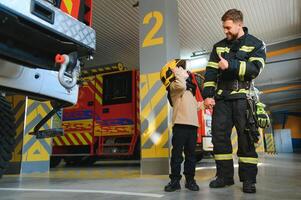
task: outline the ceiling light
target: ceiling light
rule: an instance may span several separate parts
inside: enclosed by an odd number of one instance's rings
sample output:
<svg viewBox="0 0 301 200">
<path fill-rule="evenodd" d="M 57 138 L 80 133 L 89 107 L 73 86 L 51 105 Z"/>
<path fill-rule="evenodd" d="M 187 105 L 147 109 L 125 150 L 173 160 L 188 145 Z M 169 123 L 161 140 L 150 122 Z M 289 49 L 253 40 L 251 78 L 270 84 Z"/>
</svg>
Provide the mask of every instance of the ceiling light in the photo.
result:
<svg viewBox="0 0 301 200">
<path fill-rule="evenodd" d="M 208 54 L 207 50 L 203 49 L 199 51 L 192 52 L 191 58 L 196 57 L 197 57 Z"/>
<path fill-rule="evenodd" d="M 206 67 L 206 65 L 208 61 L 208 56 L 203 56 L 201 57 L 196 58 L 188 60 L 187 61 L 187 69 L 191 71 L 197 70 L 198 68 L 198 70 Z"/>
</svg>

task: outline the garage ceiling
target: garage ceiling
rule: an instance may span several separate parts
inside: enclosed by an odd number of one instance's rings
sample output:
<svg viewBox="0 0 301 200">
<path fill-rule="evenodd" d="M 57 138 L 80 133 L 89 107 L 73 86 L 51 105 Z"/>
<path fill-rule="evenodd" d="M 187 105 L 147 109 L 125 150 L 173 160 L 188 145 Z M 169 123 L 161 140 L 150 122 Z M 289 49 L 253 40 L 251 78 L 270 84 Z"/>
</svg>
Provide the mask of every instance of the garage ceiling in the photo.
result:
<svg viewBox="0 0 301 200">
<path fill-rule="evenodd" d="M 225 1 L 217 0 L 178 0 L 179 14 L 181 57 L 187 58 L 195 51 L 203 50 L 211 51 L 212 45 L 224 37 L 221 27 L 221 23 L 220 18 L 225 11 L 231 8 L 236 8 L 243 11 L 245 18 L 245 24 L 249 29 L 250 33 L 255 35 L 269 44 L 301 36 L 301 0 L 229 0 Z M 97 34 L 97 50 L 93 62 L 87 64 L 90 66 L 101 65 L 111 63 L 121 62 L 129 68 L 139 67 L 139 7 L 132 7 L 138 0 L 94 0 L 94 7 L 93 26 L 96 30 Z"/>
</svg>

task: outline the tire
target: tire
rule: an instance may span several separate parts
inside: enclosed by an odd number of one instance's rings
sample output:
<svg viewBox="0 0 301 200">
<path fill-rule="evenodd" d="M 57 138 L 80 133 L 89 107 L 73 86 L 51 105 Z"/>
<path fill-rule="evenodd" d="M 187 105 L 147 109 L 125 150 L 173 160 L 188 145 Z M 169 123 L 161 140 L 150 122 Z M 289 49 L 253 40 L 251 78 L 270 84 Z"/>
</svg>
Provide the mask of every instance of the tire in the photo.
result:
<svg viewBox="0 0 301 200">
<path fill-rule="evenodd" d="M 71 156 L 69 157 L 65 157 L 64 160 L 66 164 L 66 166 L 90 166 L 94 165 L 94 164 L 98 159 L 97 157 L 89 156 Z"/>
<path fill-rule="evenodd" d="M 134 151 L 133 158 L 135 160 L 141 160 L 141 148 L 140 144 L 141 146 L 140 140 L 139 138 L 137 142 L 136 142 Z"/>
<path fill-rule="evenodd" d="M 82 158 L 79 163 L 81 166 L 93 166 L 97 161 L 98 160 L 97 157 L 90 156 L 86 156 Z"/>
<path fill-rule="evenodd" d="M 82 161 L 83 157 L 84 156 L 67 156 L 65 157 L 64 158 L 64 159 L 66 166 L 70 167 L 75 166 L 79 166 L 81 161 Z"/>
<path fill-rule="evenodd" d="M 50 158 L 50 168 L 54 168 L 58 166 L 60 163 L 62 159 L 62 157 L 52 156 Z"/>
<path fill-rule="evenodd" d="M 4 97 L 0 95 L 0 179 L 6 170 L 12 157 L 12 152 L 14 151 L 15 143 L 16 129 L 14 113 L 11 105 Z"/>
</svg>

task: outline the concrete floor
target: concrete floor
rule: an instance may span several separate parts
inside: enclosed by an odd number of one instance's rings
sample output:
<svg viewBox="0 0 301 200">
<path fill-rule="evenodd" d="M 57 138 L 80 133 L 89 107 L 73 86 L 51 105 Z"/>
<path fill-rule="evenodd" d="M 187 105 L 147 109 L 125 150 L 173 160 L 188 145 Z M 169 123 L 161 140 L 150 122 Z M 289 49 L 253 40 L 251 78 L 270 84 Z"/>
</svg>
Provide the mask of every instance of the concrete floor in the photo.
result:
<svg viewBox="0 0 301 200">
<path fill-rule="evenodd" d="M 229 200 L 236 199 L 258 199 L 262 200 L 277 199 L 296 199 L 301 200 L 301 154 L 282 154 L 278 155 L 262 155 L 260 159 L 258 182 L 256 194 L 244 194 L 241 190 L 241 183 L 238 182 L 237 171 L 237 166 L 235 176 L 236 184 L 230 187 L 219 189 L 210 189 L 208 186 L 209 182 L 215 175 L 214 161 L 210 159 L 206 159 L 197 165 L 196 179 L 200 187 L 200 192 L 191 192 L 182 187 L 181 191 L 166 194 L 163 190 L 164 185 L 168 182 L 168 176 L 141 176 L 139 170 L 139 164 L 128 164 L 124 166 L 120 164 L 113 164 L 100 163 L 95 166 L 87 168 L 88 167 L 67 168 L 62 166 L 51 171 L 50 174 L 35 174 L 19 176 L 4 176 L 0 181 L 0 199 L 3 200 L 58 200 L 62 199 L 67 200 L 79 200 L 86 199 L 91 200 L 98 199 L 118 199 L 122 200 L 143 199 L 199 199 L 206 200 L 225 199 Z M 184 185 L 184 180 L 181 184 Z"/>
</svg>

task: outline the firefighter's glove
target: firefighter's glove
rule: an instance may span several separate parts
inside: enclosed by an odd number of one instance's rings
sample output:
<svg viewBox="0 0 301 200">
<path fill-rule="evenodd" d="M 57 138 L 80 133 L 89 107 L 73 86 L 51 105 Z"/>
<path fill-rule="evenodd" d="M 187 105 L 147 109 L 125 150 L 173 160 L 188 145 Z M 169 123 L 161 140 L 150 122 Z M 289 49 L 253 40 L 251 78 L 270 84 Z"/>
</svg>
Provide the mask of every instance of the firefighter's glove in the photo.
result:
<svg viewBox="0 0 301 200">
<path fill-rule="evenodd" d="M 256 103 L 256 113 L 257 123 L 258 127 L 262 128 L 266 128 L 269 127 L 270 123 L 270 120 L 268 115 L 266 111 L 265 110 L 265 104 L 264 104 L 260 102 Z"/>
</svg>

